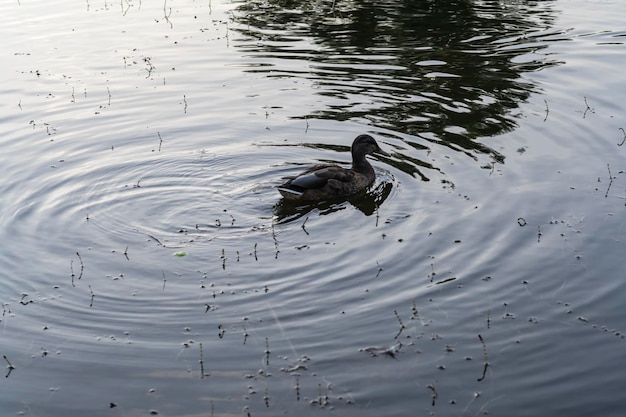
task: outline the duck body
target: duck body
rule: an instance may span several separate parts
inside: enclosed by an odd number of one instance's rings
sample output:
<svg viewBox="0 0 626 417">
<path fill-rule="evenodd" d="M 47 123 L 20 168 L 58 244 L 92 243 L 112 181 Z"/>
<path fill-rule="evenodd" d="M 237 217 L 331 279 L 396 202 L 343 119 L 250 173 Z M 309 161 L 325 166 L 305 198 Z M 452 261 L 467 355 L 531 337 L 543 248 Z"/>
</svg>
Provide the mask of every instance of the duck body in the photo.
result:
<svg viewBox="0 0 626 417">
<path fill-rule="evenodd" d="M 348 168 L 330 164 L 319 164 L 311 167 L 295 177 L 288 177 L 286 182 L 279 186 L 278 190 L 286 200 L 311 202 L 347 196 L 360 192 L 369 186 L 375 179 L 375 172 L 365 155 L 376 152 L 384 154 L 374 139 L 368 135 L 359 135 L 354 141 L 351 148 L 352 158 L 352 166 Z"/>
</svg>

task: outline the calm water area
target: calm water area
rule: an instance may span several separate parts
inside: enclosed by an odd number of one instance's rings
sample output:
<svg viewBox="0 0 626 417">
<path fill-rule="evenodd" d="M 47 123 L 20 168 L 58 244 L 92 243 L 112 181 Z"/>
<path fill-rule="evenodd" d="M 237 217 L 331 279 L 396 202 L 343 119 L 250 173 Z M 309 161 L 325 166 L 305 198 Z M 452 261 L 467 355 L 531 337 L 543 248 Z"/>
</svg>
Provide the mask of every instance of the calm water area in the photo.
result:
<svg viewBox="0 0 626 417">
<path fill-rule="evenodd" d="M 388 416 L 619 416 L 626 410 L 626 277 L 624 265 L 626 222 L 626 22 L 621 1 L 480 1 L 96 0 L 6 0 L 3 5 L 0 96 L 0 351 L 4 374 L 0 381 L 0 413 L 4 416 Z M 346 200 L 299 206 L 285 205 L 276 189 L 283 179 L 321 161 L 349 165 L 351 141 L 360 133 L 370 133 L 389 156 L 369 156 L 378 177 L 366 192 Z"/>
</svg>

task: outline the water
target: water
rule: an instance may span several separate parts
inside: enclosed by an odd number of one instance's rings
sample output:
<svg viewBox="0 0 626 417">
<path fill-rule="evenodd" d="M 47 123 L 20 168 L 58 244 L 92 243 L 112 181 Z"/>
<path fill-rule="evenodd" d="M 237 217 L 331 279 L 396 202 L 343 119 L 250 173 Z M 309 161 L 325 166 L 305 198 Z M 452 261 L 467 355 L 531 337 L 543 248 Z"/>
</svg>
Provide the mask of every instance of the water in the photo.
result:
<svg viewBox="0 0 626 417">
<path fill-rule="evenodd" d="M 5 414 L 34 416 L 247 415 L 427 415 L 614 415 L 624 408 L 622 368 L 625 324 L 621 311 L 626 295 L 621 273 L 626 192 L 622 154 L 624 101 L 621 73 L 625 60 L 620 4 L 608 2 L 536 2 L 372 3 L 196 2 L 15 2 L 6 5 L 2 75 L 0 221 L 0 298 L 3 308 L 0 347 L 7 366 L 0 401 Z M 344 201 L 296 208 L 283 206 L 274 186 L 315 161 L 349 162 L 349 145 L 356 134 L 371 133 L 391 156 L 371 158 L 378 178 L 366 195 Z"/>
</svg>

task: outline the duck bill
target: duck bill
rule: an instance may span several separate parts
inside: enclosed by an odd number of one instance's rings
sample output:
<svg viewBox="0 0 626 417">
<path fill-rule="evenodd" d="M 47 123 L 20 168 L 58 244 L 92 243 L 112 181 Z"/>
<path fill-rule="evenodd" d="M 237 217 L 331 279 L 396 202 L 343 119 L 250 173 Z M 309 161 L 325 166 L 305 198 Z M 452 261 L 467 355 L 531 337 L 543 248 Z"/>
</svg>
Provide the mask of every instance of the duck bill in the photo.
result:
<svg viewBox="0 0 626 417">
<path fill-rule="evenodd" d="M 374 152 L 373 153 L 373 154 L 377 155 L 388 156 L 386 157 L 390 157 L 392 156 L 388 153 L 379 148 Z"/>
</svg>

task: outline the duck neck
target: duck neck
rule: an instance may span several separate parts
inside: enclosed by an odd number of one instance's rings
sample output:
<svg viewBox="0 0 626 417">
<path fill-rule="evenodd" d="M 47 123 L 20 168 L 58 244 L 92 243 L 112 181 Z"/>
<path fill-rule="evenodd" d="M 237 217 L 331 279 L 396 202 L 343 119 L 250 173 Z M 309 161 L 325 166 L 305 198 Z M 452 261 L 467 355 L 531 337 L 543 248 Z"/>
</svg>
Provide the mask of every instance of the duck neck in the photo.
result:
<svg viewBox="0 0 626 417">
<path fill-rule="evenodd" d="M 367 160 L 364 154 L 353 154 L 352 170 L 366 175 L 371 177 L 374 173 L 373 167 L 371 165 Z"/>
</svg>

